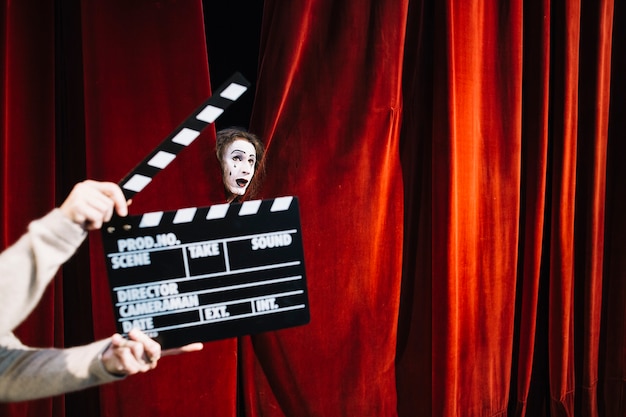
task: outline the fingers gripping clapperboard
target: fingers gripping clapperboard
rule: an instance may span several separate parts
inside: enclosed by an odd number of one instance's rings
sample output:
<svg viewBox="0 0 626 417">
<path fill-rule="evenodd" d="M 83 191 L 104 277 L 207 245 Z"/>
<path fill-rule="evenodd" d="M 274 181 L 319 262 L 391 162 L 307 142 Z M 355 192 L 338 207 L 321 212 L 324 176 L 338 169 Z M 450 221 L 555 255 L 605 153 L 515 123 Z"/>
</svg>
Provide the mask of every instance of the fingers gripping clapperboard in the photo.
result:
<svg viewBox="0 0 626 417">
<path fill-rule="evenodd" d="M 287 196 L 273 199 L 245 201 L 241 203 L 197 207 L 112 218 L 101 230 L 117 330 L 125 336 L 134 327 L 139 328 L 168 348 L 285 328 L 309 323 L 309 312 L 298 202 L 297 197 Z M 193 113 L 119 183 L 128 200 L 139 192 L 209 125 L 249 88 L 249 84 L 241 74 L 236 73 Z"/>
</svg>

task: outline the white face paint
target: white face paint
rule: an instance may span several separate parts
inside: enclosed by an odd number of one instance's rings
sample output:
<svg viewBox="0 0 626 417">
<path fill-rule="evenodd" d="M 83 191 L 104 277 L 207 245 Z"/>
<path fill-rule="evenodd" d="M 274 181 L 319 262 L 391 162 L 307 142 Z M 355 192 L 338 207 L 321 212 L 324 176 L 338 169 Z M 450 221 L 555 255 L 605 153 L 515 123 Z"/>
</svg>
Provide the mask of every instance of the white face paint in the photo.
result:
<svg viewBox="0 0 626 417">
<path fill-rule="evenodd" d="M 247 140 L 243 139 L 237 139 L 225 149 L 223 157 L 223 171 L 224 183 L 227 189 L 232 193 L 236 195 L 243 195 L 248 187 L 253 176 L 256 160 L 255 149 L 254 145 Z"/>
</svg>

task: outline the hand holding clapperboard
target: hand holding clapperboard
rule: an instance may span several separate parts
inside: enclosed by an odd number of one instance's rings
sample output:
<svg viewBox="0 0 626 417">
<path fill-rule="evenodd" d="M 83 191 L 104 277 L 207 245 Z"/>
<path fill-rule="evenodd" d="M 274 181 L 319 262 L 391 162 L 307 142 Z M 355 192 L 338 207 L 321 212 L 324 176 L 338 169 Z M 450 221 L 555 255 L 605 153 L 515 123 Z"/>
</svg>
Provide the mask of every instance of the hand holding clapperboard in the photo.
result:
<svg viewBox="0 0 626 417">
<path fill-rule="evenodd" d="M 202 342 L 285 328 L 305 324 L 310 320 L 298 202 L 297 197 L 287 196 L 270 199 L 183 209 L 124 217 L 114 217 L 101 231 L 117 331 L 125 336 L 134 327 L 139 328 L 159 342 L 165 350 L 195 342 Z M 233 102 L 243 94 L 250 85 L 241 74 L 236 73 L 193 113 L 119 183 L 127 199 L 139 192 L 187 146 Z"/>
</svg>

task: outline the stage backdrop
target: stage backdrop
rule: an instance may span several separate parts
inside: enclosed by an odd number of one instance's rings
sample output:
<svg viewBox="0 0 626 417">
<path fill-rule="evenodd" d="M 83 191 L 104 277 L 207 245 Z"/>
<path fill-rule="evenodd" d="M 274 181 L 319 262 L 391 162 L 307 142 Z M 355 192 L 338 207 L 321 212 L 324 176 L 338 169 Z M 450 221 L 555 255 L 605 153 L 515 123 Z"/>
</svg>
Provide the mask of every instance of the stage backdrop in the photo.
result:
<svg viewBox="0 0 626 417">
<path fill-rule="evenodd" d="M 622 185 L 625 127 L 626 5 L 610 0 L 485 2 L 477 0 L 353 0 L 263 1 L 260 32 L 255 35 L 237 14 L 220 13 L 195 1 L 76 1 L 4 2 L 1 13 L 3 33 L 2 184 L 0 222 L 3 248 L 17 238 L 29 222 L 62 201 L 74 182 L 87 178 L 118 181 L 211 93 L 211 66 L 205 38 L 211 21 L 231 21 L 218 40 L 224 44 L 239 33 L 258 47 L 248 127 L 267 144 L 267 173 L 260 197 L 299 196 L 311 314 L 309 325 L 205 344 L 203 352 L 162 359 L 155 371 L 113 384 L 51 399 L 0 406 L 0 414 L 10 416 L 128 416 L 178 415 L 239 417 L 366 416 L 498 416 L 623 416 L 626 412 L 622 399 L 626 369 L 624 221 L 626 194 Z M 108 336 L 115 331 L 100 238 L 95 232 L 50 287 L 39 307 L 17 333 L 32 345 L 70 345 Z M 132 201 L 132 214 L 222 202 L 219 171 L 213 155 L 214 131 L 210 129 Z"/>
</svg>

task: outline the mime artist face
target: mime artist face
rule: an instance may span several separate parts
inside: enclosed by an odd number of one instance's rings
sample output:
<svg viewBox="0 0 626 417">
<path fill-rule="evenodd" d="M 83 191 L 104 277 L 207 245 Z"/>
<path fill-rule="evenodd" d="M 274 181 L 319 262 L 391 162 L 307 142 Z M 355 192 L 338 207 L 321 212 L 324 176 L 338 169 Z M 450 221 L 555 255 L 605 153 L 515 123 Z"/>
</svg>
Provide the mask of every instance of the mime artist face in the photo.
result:
<svg viewBox="0 0 626 417">
<path fill-rule="evenodd" d="M 222 169 L 223 171 L 223 178 L 226 188 L 232 193 L 236 195 L 243 195 L 248 187 L 254 175 L 256 158 L 254 145 L 247 140 L 243 139 L 237 139 L 224 150 Z"/>
</svg>

